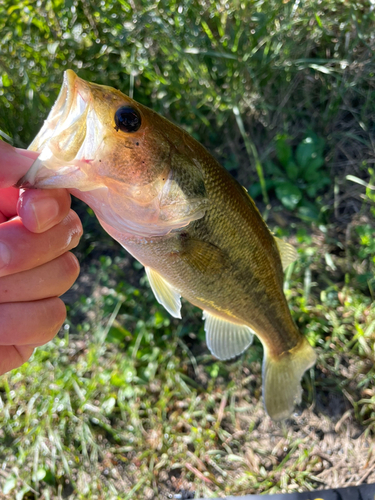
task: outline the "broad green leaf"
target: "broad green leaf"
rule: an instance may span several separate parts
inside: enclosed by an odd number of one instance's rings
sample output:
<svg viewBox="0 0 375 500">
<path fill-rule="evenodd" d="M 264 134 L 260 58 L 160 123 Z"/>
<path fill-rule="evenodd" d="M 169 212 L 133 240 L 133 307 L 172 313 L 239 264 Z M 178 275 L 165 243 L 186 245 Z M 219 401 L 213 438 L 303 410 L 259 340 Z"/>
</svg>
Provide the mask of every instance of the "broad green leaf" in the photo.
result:
<svg viewBox="0 0 375 500">
<path fill-rule="evenodd" d="M 286 208 L 290 210 L 294 210 L 302 198 L 302 193 L 300 189 L 292 183 L 288 182 L 283 182 L 276 187 L 276 196 Z"/>
<path fill-rule="evenodd" d="M 251 185 L 248 190 L 249 195 L 254 199 L 259 197 L 262 193 L 262 189 L 260 184 L 261 183 L 257 182 Z M 268 191 L 274 187 L 275 183 L 275 181 L 269 179 L 265 181 L 266 190 Z"/>
<path fill-rule="evenodd" d="M 303 178 L 307 181 L 312 181 L 322 176 L 322 173 L 318 171 L 324 164 L 324 158 L 320 156 L 317 156 L 309 160 L 308 164 L 305 169 L 302 170 L 301 174 Z"/>
<path fill-rule="evenodd" d="M 292 181 L 296 181 L 298 178 L 300 174 L 300 172 L 297 165 L 296 164 L 293 160 L 289 160 L 286 165 L 285 167 L 288 178 Z"/>
<path fill-rule="evenodd" d="M 301 169 L 307 168 L 309 164 L 314 157 L 314 152 L 316 155 L 316 148 L 312 138 L 307 136 L 298 146 L 296 152 L 296 159 L 298 164 Z"/>
<path fill-rule="evenodd" d="M 315 183 L 314 183 L 311 185 L 307 186 L 306 191 L 307 195 L 311 198 L 314 198 L 316 194 L 318 189 Z"/>
<path fill-rule="evenodd" d="M 309 197 L 314 198 L 317 192 L 323 188 L 325 187 L 323 186 L 329 185 L 331 182 L 330 178 L 323 176 L 324 177 L 318 176 L 318 179 L 314 182 L 308 185 L 306 189 L 306 191 Z"/>
<path fill-rule="evenodd" d="M 290 161 L 292 157 L 292 150 L 291 146 L 287 143 L 287 136 L 283 135 L 279 135 L 278 137 L 277 135 L 276 145 L 276 149 L 277 157 L 281 164 L 286 168 Z"/>
<path fill-rule="evenodd" d="M 268 175 L 279 176 L 283 176 L 284 174 L 281 168 L 274 163 L 274 162 L 270 160 L 264 162 L 265 169 Z"/>
<path fill-rule="evenodd" d="M 309 201 L 305 199 L 303 199 L 300 205 L 297 210 L 298 215 L 301 219 L 306 221 L 309 222 L 313 222 L 319 219 L 319 210 L 316 206 L 316 205 Z"/>
</svg>

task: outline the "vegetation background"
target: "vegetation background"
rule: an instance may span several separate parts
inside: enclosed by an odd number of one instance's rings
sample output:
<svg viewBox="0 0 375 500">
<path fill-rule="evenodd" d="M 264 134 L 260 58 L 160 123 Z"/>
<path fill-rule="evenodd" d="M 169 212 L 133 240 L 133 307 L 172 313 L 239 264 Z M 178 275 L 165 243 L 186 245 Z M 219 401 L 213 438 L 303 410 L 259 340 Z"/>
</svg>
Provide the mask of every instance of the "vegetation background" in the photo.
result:
<svg viewBox="0 0 375 500">
<path fill-rule="evenodd" d="M 304 380 L 304 403 L 285 424 L 274 425 L 264 412 L 261 400 L 261 347 L 258 342 L 239 359 L 225 363 L 218 362 L 207 352 L 200 311 L 184 302 L 182 322 L 172 319 L 153 297 L 140 266 L 101 230 L 89 208 L 74 201 L 86 231 L 77 253 L 83 266 L 80 279 L 66 298 L 69 316 L 59 336 L 45 348 L 39 348 L 30 362 L 0 380 L 0 498 L 31 499 L 136 499 L 210 497 L 342 486 L 375 481 L 375 381 L 374 358 L 375 330 L 374 290 L 375 112 L 375 5 L 373 0 L 230 0 L 212 1 L 68 0 L 4 0 L 0 4 L 0 136 L 18 147 L 27 147 L 57 97 L 64 69 L 71 68 L 87 80 L 114 86 L 184 127 L 207 147 L 251 193 L 274 232 L 298 246 L 299 260 L 287 270 L 285 288 L 294 319 L 319 353 L 316 368 Z"/>
</svg>

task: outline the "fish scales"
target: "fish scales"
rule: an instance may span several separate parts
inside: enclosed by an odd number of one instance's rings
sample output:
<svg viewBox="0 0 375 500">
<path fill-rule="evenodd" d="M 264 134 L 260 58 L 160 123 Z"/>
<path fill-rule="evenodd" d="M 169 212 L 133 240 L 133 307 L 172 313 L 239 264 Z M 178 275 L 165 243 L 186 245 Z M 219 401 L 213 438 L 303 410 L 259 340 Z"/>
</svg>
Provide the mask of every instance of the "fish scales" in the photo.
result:
<svg viewBox="0 0 375 500">
<path fill-rule="evenodd" d="M 295 338 L 290 338 L 290 331 L 295 332 L 282 289 L 283 275 L 279 254 L 272 236 L 264 223 L 260 224 L 261 220 L 258 212 L 252 204 L 243 188 L 236 183 L 211 156 L 205 161 L 201 161 L 208 197 L 212 202 L 204 217 L 190 224 L 189 228 L 167 238 L 151 238 L 147 240 L 146 249 L 139 251 L 137 239 L 123 243 L 144 264 L 153 267 L 157 264 L 160 272 L 180 291 L 182 296 L 199 307 L 214 311 L 220 311 L 227 316 L 258 331 L 265 341 L 272 341 L 272 348 L 276 355 L 295 346 Z M 195 267 L 189 260 L 189 254 L 183 259 L 175 259 L 172 267 L 168 258 L 163 257 L 184 252 L 184 245 L 187 239 L 191 241 L 203 241 L 219 250 L 223 257 L 220 267 L 202 269 Z M 285 326 L 285 317 L 290 321 Z M 263 250 L 254 252 L 255 247 Z M 207 155 L 204 149 L 200 154 Z M 262 248 L 269 248 L 268 253 Z M 196 142 L 195 148 L 201 146 Z"/>
<path fill-rule="evenodd" d="M 64 187 L 92 207 L 103 227 L 137 259 L 143 264 L 156 298 L 174 317 L 180 317 L 180 295 L 203 310 L 207 344 L 212 353 L 220 359 L 229 359 L 240 354 L 250 346 L 254 332 L 264 346 L 263 375 L 263 398 L 267 412 L 275 421 L 287 418 L 301 398 L 300 380 L 304 372 L 315 363 L 315 354 L 308 342 L 299 332 L 291 316 L 283 291 L 283 268 L 296 257 L 294 250 L 286 243 L 274 238 L 249 195 L 201 145 L 184 131 L 164 118 L 114 89 L 85 82 L 68 69 L 60 94 L 43 127 L 31 145 L 40 155 L 20 184 L 27 187 L 49 188 Z"/>
</svg>

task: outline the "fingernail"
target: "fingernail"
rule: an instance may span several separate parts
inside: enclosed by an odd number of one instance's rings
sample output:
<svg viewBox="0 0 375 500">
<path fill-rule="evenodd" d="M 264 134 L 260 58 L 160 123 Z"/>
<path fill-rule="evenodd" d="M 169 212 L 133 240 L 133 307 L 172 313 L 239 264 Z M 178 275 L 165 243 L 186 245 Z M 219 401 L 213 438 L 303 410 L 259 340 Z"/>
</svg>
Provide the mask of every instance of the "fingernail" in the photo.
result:
<svg viewBox="0 0 375 500">
<path fill-rule="evenodd" d="M 57 218 L 59 211 L 59 205 L 57 201 L 53 198 L 46 198 L 33 201 L 31 205 L 38 225 L 39 230 L 47 229 L 51 224 Z"/>
<path fill-rule="evenodd" d="M 0 269 L 1 269 L 7 266 L 9 263 L 11 259 L 11 255 L 10 251 L 8 247 L 5 243 L 1 242 L 0 243 Z"/>
</svg>

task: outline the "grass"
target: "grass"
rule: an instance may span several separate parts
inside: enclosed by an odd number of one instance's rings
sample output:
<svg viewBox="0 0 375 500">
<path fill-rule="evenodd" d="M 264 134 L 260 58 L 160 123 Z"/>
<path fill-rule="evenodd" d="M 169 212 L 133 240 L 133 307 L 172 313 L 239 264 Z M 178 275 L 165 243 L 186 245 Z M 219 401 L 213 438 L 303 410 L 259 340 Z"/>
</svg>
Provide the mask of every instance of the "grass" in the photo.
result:
<svg viewBox="0 0 375 500">
<path fill-rule="evenodd" d="M 322 235 L 317 231 L 312 238 L 298 231 L 300 258 L 287 278 L 286 290 L 295 319 L 317 349 L 318 361 L 313 378 L 305 377 L 303 404 L 286 424 L 276 426 L 265 416 L 261 400 L 261 348 L 258 343 L 238 360 L 229 363 L 215 362 L 202 344 L 202 326 L 199 311 L 184 303 L 184 320 L 179 322 L 171 318 L 154 300 L 144 278 L 138 288 L 120 280 L 128 265 L 122 255 L 91 261 L 88 273 L 92 294 L 70 305 L 70 318 L 81 317 L 77 325 L 67 322 L 61 335 L 45 347 L 38 349 L 31 361 L 3 378 L 1 389 L 1 442 L 3 492 L 18 498 L 75 498 L 79 499 L 168 498 L 182 489 L 196 491 L 196 497 L 211 497 L 259 492 L 293 491 L 358 483 L 375 462 L 373 438 L 375 432 L 373 351 L 375 342 L 375 314 L 369 294 L 354 287 L 359 274 L 346 273 L 346 284 L 337 286 L 337 274 L 346 272 L 341 266 L 347 260 L 332 253 L 328 260 L 326 243 L 313 243 Z M 321 267 L 326 268 L 322 284 L 317 282 Z M 368 240 L 362 238 L 362 250 L 369 251 Z M 374 478 L 373 467 L 366 479 Z M 114 256 L 119 250 L 111 248 Z"/>
<path fill-rule="evenodd" d="M 75 203 L 86 232 L 77 251 L 83 270 L 74 289 L 65 295 L 69 317 L 58 337 L 37 352 L 23 367 L 6 375 L 0 380 L 0 499 L 168 499 L 183 490 L 208 498 L 259 492 L 310 490 L 375 481 L 375 404 L 374 213 L 374 115 L 375 70 L 373 26 L 375 14 L 371 2 L 314 1 L 192 2 L 182 6 L 176 2 L 102 2 L 94 7 L 89 0 L 64 5 L 54 0 L 43 5 L 5 1 L 0 6 L 0 136 L 24 148 L 34 135 L 36 119 L 42 123 L 57 94 L 63 70 L 70 67 L 86 79 L 115 86 L 178 123 L 203 142 L 232 174 L 252 193 L 275 233 L 298 247 L 299 260 L 286 271 L 285 290 L 295 321 L 317 350 L 317 367 L 304 377 L 303 403 L 283 426 L 274 424 L 265 415 L 261 399 L 261 347 L 258 342 L 236 361 L 223 363 L 211 358 L 205 346 L 201 312 L 184 302 L 182 322 L 171 318 L 154 299 L 139 265 L 101 231 L 87 208 Z M 318 159 L 319 175 L 306 169 Z"/>
</svg>

